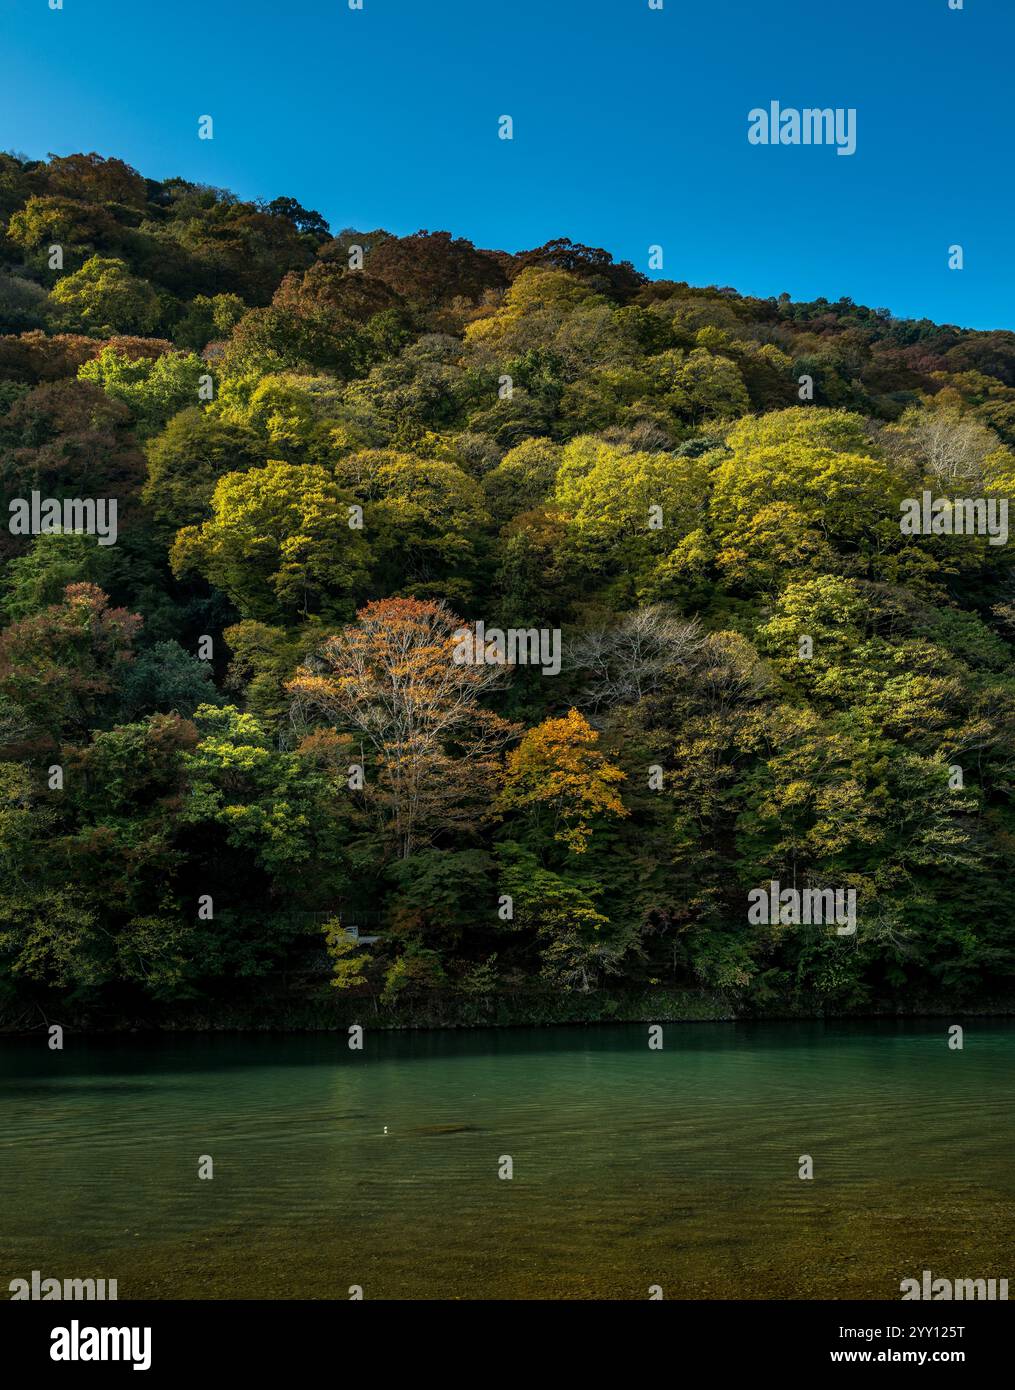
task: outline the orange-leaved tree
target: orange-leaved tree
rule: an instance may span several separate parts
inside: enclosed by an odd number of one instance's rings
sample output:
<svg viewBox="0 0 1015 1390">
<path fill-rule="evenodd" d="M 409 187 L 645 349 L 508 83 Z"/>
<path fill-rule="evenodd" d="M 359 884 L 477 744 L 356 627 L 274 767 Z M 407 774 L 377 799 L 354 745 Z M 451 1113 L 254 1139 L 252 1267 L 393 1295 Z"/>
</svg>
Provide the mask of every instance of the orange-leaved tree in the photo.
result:
<svg viewBox="0 0 1015 1390">
<path fill-rule="evenodd" d="M 371 602 L 358 612 L 358 622 L 327 640 L 316 657 L 299 669 L 288 688 L 293 698 L 293 717 L 300 724 L 321 716 L 339 729 L 357 732 L 374 750 L 378 772 L 376 783 L 368 778 L 363 790 L 388 823 L 402 859 L 443 832 L 467 829 L 489 812 L 499 774 L 499 751 L 519 729 L 480 704 L 481 696 L 504 677 L 503 666 L 461 664 L 455 660 L 457 636 L 466 626 L 442 603 L 394 598 Z"/>
</svg>

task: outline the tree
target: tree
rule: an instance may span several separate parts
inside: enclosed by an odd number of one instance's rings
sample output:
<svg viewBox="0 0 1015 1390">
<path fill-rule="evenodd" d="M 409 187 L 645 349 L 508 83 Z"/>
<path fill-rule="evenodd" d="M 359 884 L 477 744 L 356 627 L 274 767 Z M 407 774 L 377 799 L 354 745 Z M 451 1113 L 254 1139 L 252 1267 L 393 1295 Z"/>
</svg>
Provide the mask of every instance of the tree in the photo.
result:
<svg viewBox="0 0 1015 1390">
<path fill-rule="evenodd" d="M 616 975 L 626 946 L 611 938 L 609 919 L 594 905 L 600 886 L 589 882 L 575 882 L 541 865 L 537 858 L 511 841 L 501 848 L 498 888 L 513 901 L 513 930 L 533 933 L 538 948 L 540 981 L 553 990 L 589 992 L 606 975 Z"/>
<path fill-rule="evenodd" d="M 502 679 L 500 667 L 459 663 L 454 659 L 463 625 L 444 605 L 405 598 L 372 602 L 358 612 L 358 623 L 325 641 L 317 658 L 301 667 L 289 688 L 294 700 L 294 716 L 299 722 L 322 716 L 336 727 L 362 736 L 376 759 L 377 782 L 366 781 L 367 795 L 386 821 L 400 857 L 405 858 L 443 832 L 468 832 L 487 812 L 498 769 L 497 751 L 514 734 L 514 726 L 480 705 L 480 698 Z"/>
<path fill-rule="evenodd" d="M 80 153 L 63 156 L 50 155 L 47 174 L 48 183 L 54 192 L 65 197 L 97 203 L 115 203 L 142 209 L 146 203 L 146 184 L 141 175 L 122 160 L 103 157 L 94 152 L 88 154 Z"/>
<path fill-rule="evenodd" d="M 366 324 L 374 315 L 401 306 L 401 297 L 387 283 L 373 275 L 340 267 L 328 262 L 317 262 L 303 274 L 291 273 L 284 278 L 272 300 L 274 309 L 292 312 L 298 318 L 312 322 L 325 331 L 337 334 L 348 330 L 351 324 Z"/>
<path fill-rule="evenodd" d="M 560 447 L 549 439 L 538 438 L 526 440 L 510 450 L 484 478 L 483 486 L 490 510 L 502 523 L 544 503 L 551 496 L 560 460 Z"/>
<path fill-rule="evenodd" d="M 251 387 L 248 382 L 241 396 L 228 381 L 219 399 L 223 418 L 242 424 L 258 436 L 272 457 L 295 463 L 317 463 L 330 467 L 340 449 L 335 433 L 341 430 L 347 417 L 341 384 L 331 376 L 321 375 L 308 376 L 283 372 L 266 376 Z"/>
<path fill-rule="evenodd" d="M 309 234 L 316 239 L 326 239 L 330 237 L 329 225 L 318 211 L 306 209 L 294 199 L 290 197 L 277 197 L 267 204 L 265 210 L 272 216 L 285 218 L 301 233 Z"/>
<path fill-rule="evenodd" d="M 153 713 L 174 713 L 189 719 L 199 705 L 212 706 L 223 701 L 214 687 L 210 663 L 199 660 L 185 650 L 174 640 L 158 642 L 138 655 L 127 671 L 122 682 L 122 703 L 125 712 L 130 719 Z"/>
<path fill-rule="evenodd" d="M 266 620 L 320 613 L 341 616 L 351 608 L 350 597 L 365 579 L 368 550 L 358 531 L 349 527 L 351 495 L 341 490 L 323 468 L 311 465 L 303 467 L 269 459 L 265 466 L 223 476 L 216 485 L 212 498 L 212 517 L 201 526 L 188 526 L 179 532 L 171 550 L 171 563 L 178 576 L 196 570 L 228 595 L 244 616 Z"/>
<path fill-rule="evenodd" d="M 79 366 L 100 350 L 97 341 L 81 334 L 55 334 L 48 337 L 40 331 L 35 330 L 0 338 L 0 376 L 8 383 L 23 383 L 33 386 L 75 375 Z"/>
<path fill-rule="evenodd" d="M 887 444 L 896 454 L 919 464 L 939 486 L 946 489 L 983 488 L 986 460 L 1002 446 L 998 435 L 971 416 L 965 416 L 955 409 L 938 408 L 924 411 L 912 409 L 906 412 L 898 426 L 885 432 Z"/>
<path fill-rule="evenodd" d="M 146 719 L 94 731 L 88 741 L 63 744 L 61 752 L 67 769 L 61 802 L 62 834 L 58 856 L 81 870 L 83 891 L 100 913 L 107 903 L 117 924 L 135 915 L 156 913 L 171 900 L 171 886 L 183 861 L 176 839 L 176 823 L 185 786 L 185 757 L 197 741 L 193 725 L 174 714 L 156 714 Z"/>
<path fill-rule="evenodd" d="M 95 255 L 86 260 L 79 270 L 60 279 L 51 291 L 51 298 L 62 311 L 67 326 L 102 338 L 119 333 L 151 334 L 162 317 L 162 305 L 154 288 L 146 281 L 132 274 L 123 260 Z"/>
<path fill-rule="evenodd" d="M 340 918 L 334 917 L 325 922 L 323 929 L 326 949 L 332 965 L 331 986 L 342 990 L 356 988 L 367 983 L 367 977 L 364 971 L 369 967 L 371 960 L 369 953 L 358 953 L 357 941 L 343 926 Z"/>
<path fill-rule="evenodd" d="M 0 692 L 24 711 L 34 732 L 50 747 L 63 735 L 80 736 L 110 717 L 124 670 L 133 657 L 133 641 L 141 626 L 141 619 L 121 608 L 110 608 L 105 594 L 94 585 L 86 583 L 68 584 L 62 601 L 14 623 L 0 634 Z"/>
<path fill-rule="evenodd" d="M 235 867 L 241 869 L 244 858 L 271 878 L 293 881 L 300 870 L 331 854 L 336 859 L 336 819 L 325 811 L 325 800 L 333 800 L 333 790 L 325 776 L 292 751 L 278 749 L 262 722 L 232 706 L 219 707 L 200 704 L 193 717 L 200 737 L 187 758 L 188 789 L 182 822 L 214 832 L 224 845 L 242 856 Z M 321 870 L 328 896 L 342 876 L 338 862 Z"/>
<path fill-rule="evenodd" d="M 45 185 L 44 165 L 8 150 L 0 153 L 0 216 L 6 218 L 24 204 Z"/>
<path fill-rule="evenodd" d="M 667 353 L 651 361 L 652 365 L 659 364 L 660 382 L 675 413 L 696 423 L 719 418 L 734 418 L 745 414 L 750 409 L 750 400 L 737 364 L 728 357 L 697 347 L 685 358 L 681 352 Z"/>
<path fill-rule="evenodd" d="M 225 629 L 223 636 L 232 655 L 225 682 L 226 689 L 235 694 L 246 711 L 253 714 L 268 728 L 290 727 L 289 714 L 291 700 L 285 688 L 293 672 L 307 657 L 309 648 L 316 646 L 323 634 L 313 628 L 293 631 L 252 620 L 244 620 Z"/>
<path fill-rule="evenodd" d="M 30 278 L 0 273 L 0 333 L 11 334 L 26 330 L 42 328 L 46 321 L 48 304 L 46 292 L 42 286 Z"/>
<path fill-rule="evenodd" d="M 600 736 L 577 710 L 571 709 L 563 719 L 549 719 L 525 733 L 518 747 L 510 752 L 497 808 L 502 811 L 526 808 L 535 811 L 546 810 L 552 818 L 553 839 L 565 845 L 572 853 L 581 854 L 588 848 L 594 820 L 607 814 L 622 818 L 628 814 L 615 788 L 627 776 L 595 747 Z"/>
<path fill-rule="evenodd" d="M 503 304 L 493 314 L 476 319 L 466 330 L 467 344 L 494 350 L 522 352 L 543 340 L 552 341 L 560 330 L 564 319 L 574 311 L 600 308 L 609 311 L 608 301 L 593 291 L 586 283 L 563 271 L 534 266 L 522 270 L 504 296 Z"/>
<path fill-rule="evenodd" d="M 120 241 L 116 222 L 106 210 L 87 203 L 64 197 L 34 196 L 8 220 L 7 235 L 14 244 L 21 249 L 28 264 L 50 284 L 55 282 L 59 273 L 49 269 L 50 247 L 55 244 L 61 247 L 64 257 L 63 271 L 77 270 L 98 251 L 114 249 Z"/>
<path fill-rule="evenodd" d="M 409 237 L 387 237 L 370 251 L 366 263 L 369 274 L 384 282 L 408 301 L 423 308 L 432 308 L 458 297 L 472 301 L 479 299 L 486 290 L 503 288 L 508 280 L 498 261 L 463 238 L 454 239 L 447 231 L 432 233 L 422 230 Z"/>
<path fill-rule="evenodd" d="M 339 460 L 334 469 L 339 484 L 350 489 L 364 504 L 365 527 L 389 585 L 398 583 L 394 576 L 398 572 L 411 580 L 416 593 L 430 591 L 450 572 L 467 572 L 475 553 L 475 542 L 491 521 L 485 510 L 482 488 L 453 463 L 416 457 L 391 450 L 362 451 Z"/>
<path fill-rule="evenodd" d="M 623 301 L 631 297 L 639 288 L 647 283 L 646 278 L 627 261 L 614 263 L 612 255 L 603 249 L 589 247 L 566 238 L 558 238 L 530 251 L 518 253 L 514 258 L 515 264 L 524 270 L 533 266 L 560 269 L 589 281 L 596 287 Z"/>
<path fill-rule="evenodd" d="M 142 435 L 150 435 L 163 427 L 172 415 L 197 401 L 202 378 L 210 375 L 208 367 L 195 353 L 168 352 L 155 357 L 130 357 L 110 345 L 78 370 L 79 379 L 95 383 L 111 397 L 122 401 L 130 410 Z"/>
<path fill-rule="evenodd" d="M 262 373 L 288 370 L 305 371 L 328 370 L 346 378 L 362 372 L 382 353 L 382 337 L 373 332 L 373 326 L 401 305 L 400 297 L 384 282 L 362 272 L 352 272 L 329 262 L 318 262 L 304 274 L 289 273 L 278 286 L 269 308 L 252 310 L 235 326 L 223 363 L 233 373 Z"/>
<path fill-rule="evenodd" d="M 556 480 L 553 502 L 567 516 L 575 547 L 585 563 L 592 567 L 619 563 L 637 572 L 654 557 L 663 555 L 694 529 L 707 499 L 709 472 L 706 461 L 662 452 L 634 452 L 588 436 L 573 441 L 566 446 Z"/>
<path fill-rule="evenodd" d="M 703 641 L 699 624 L 667 612 L 663 605 L 650 605 L 626 614 L 614 627 L 591 629 L 569 645 L 566 655 L 567 666 L 584 674 L 586 679 L 582 702 L 592 709 L 641 700 L 674 679 L 677 672 L 687 665 L 701 647 Z"/>
<path fill-rule="evenodd" d="M 222 368 L 230 374 L 259 376 L 283 371 L 312 372 L 324 369 L 343 377 L 354 376 L 371 361 L 372 343 L 359 326 L 350 322 L 340 334 L 313 318 L 304 317 L 287 306 L 251 309 L 235 326 L 222 360 Z"/>
<path fill-rule="evenodd" d="M 3 574 L 0 607 L 12 621 L 24 618 L 60 601 L 68 584 L 84 581 L 105 587 L 114 564 L 108 547 L 99 547 L 93 537 L 76 533 L 54 533 L 35 536 L 29 550 L 9 561 Z"/>
<path fill-rule="evenodd" d="M 711 518 L 718 552 L 717 562 L 732 583 L 762 587 L 774 582 L 774 538 L 781 529 L 789 555 L 809 568 L 861 572 L 881 563 L 881 554 L 900 549 L 899 502 L 906 492 L 906 480 L 867 439 L 863 420 L 859 415 L 812 406 L 776 412 L 738 422 L 726 436 L 730 455 L 715 468 Z"/>
<path fill-rule="evenodd" d="M 187 194 L 179 200 L 175 217 L 160 229 L 161 244 L 178 244 L 191 260 L 206 271 L 196 284 L 193 272 L 190 278 L 192 292 L 237 293 L 248 305 L 265 306 L 288 271 L 306 269 L 313 261 L 313 241 L 304 238 L 288 218 L 275 216 L 228 194 L 216 199 L 214 190 L 199 190 L 196 208 Z"/>
<path fill-rule="evenodd" d="M 137 496 L 144 478 L 144 461 L 131 431 L 129 410 L 120 402 L 107 397 L 92 382 L 59 381 L 42 384 L 15 401 L 4 417 L 0 415 L 0 485 L 8 498 L 28 498 L 34 489 L 44 497 L 69 498 L 94 497 L 116 498 L 118 532 L 122 535 L 132 524 Z M 0 552 L 12 553 L 25 549 L 28 542 L 4 530 L 0 535 Z"/>
<path fill-rule="evenodd" d="M 226 474 L 239 473 L 265 462 L 265 445 L 257 432 L 241 422 L 225 418 L 217 412 L 191 404 L 172 417 L 161 432 L 147 441 L 148 477 L 142 495 L 153 515 L 174 529 L 199 523 L 208 516 L 216 483 Z"/>
<path fill-rule="evenodd" d="M 214 339 L 226 339 L 245 314 L 246 307 L 242 299 L 234 294 L 223 293 L 212 296 L 199 294 L 191 301 L 182 317 L 173 329 L 174 340 L 183 347 L 200 352 Z"/>
</svg>

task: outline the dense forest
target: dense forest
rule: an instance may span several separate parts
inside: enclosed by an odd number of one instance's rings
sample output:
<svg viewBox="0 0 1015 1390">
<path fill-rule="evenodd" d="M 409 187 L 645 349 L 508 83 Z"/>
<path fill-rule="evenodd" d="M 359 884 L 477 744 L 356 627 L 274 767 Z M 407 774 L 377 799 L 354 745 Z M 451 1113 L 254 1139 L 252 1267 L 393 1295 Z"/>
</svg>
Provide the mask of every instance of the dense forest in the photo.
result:
<svg viewBox="0 0 1015 1390">
<path fill-rule="evenodd" d="M 152 1016 L 240 1001 L 254 1016 L 273 1001 L 457 999 L 481 1017 L 486 1000 L 610 992 L 703 991 L 740 1009 L 857 1009 L 932 993 L 969 1003 L 1009 989 L 1014 969 L 1015 591 L 1007 536 L 906 533 L 899 520 L 906 498 L 1007 497 L 1015 482 L 1015 335 L 903 320 L 845 299 L 805 303 L 656 278 L 567 238 L 513 255 L 440 232 L 338 231 L 289 196 L 258 204 L 179 178 L 151 181 L 118 159 L 83 154 L 40 161 L 0 155 L 0 470 L 5 507 L 0 552 L 0 1010 L 9 1021 L 66 1009 Z M 748 893 L 770 883 L 855 891 L 858 930 L 748 919 Z M 534 630 L 557 649 L 553 662 L 460 661 L 461 634 L 481 623 L 487 633 Z M 116 499 L 115 541 L 74 526 L 13 524 L 34 503 Z"/>
</svg>

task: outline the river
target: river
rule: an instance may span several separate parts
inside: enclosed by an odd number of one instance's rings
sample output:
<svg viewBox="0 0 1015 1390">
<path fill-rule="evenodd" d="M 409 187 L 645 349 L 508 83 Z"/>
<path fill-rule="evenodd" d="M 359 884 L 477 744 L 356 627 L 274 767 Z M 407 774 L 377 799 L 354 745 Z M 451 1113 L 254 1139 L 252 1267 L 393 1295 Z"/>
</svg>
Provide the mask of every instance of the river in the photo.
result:
<svg viewBox="0 0 1015 1390">
<path fill-rule="evenodd" d="M 348 1298 L 357 1286 L 368 1299 L 648 1298 L 654 1286 L 667 1298 L 899 1298 L 899 1282 L 927 1270 L 946 1277 L 1010 1277 L 1015 1216 L 1015 1022 L 967 1019 L 962 1051 L 948 1048 L 948 1020 L 664 1025 L 662 1050 L 651 1050 L 647 1025 L 366 1034 L 362 1051 L 349 1050 L 345 1034 L 205 1035 L 90 1040 L 67 1034 L 64 1051 L 49 1051 L 45 1036 L 0 1042 L 0 1278 L 62 1277 L 116 1278 L 120 1298 Z M 202 1157 L 213 1160 L 213 1178 L 199 1178 Z M 799 1176 L 804 1155 L 813 1161 L 813 1178 Z"/>
</svg>

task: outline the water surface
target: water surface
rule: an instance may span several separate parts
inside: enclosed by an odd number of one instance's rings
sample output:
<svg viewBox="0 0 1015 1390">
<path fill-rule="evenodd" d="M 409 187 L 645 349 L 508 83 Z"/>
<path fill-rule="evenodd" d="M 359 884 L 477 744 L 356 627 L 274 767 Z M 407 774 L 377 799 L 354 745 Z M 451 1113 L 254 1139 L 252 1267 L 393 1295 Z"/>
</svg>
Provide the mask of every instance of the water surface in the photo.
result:
<svg viewBox="0 0 1015 1390">
<path fill-rule="evenodd" d="M 345 1035 L 175 1037 L 91 1043 L 68 1034 L 64 1052 L 49 1052 L 45 1038 L 0 1042 L 0 1297 L 15 1276 L 117 1278 L 120 1298 L 347 1298 L 354 1284 L 369 1298 L 645 1298 L 654 1284 L 669 1298 L 899 1298 L 899 1281 L 927 1269 L 948 1277 L 1014 1277 L 1015 1025 L 1008 1021 L 968 1020 L 963 1051 L 948 1049 L 947 1021 L 831 1024 L 667 1024 L 662 1051 L 649 1050 L 647 1026 L 366 1034 L 363 1052 L 349 1051 Z M 201 1155 L 214 1160 L 214 1179 L 198 1180 Z M 799 1178 L 801 1156 L 813 1159 L 814 1179 Z M 514 1163 L 510 1181 L 497 1177 L 505 1155 Z"/>
</svg>

